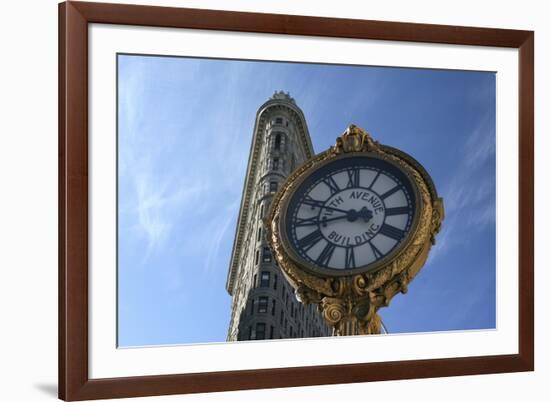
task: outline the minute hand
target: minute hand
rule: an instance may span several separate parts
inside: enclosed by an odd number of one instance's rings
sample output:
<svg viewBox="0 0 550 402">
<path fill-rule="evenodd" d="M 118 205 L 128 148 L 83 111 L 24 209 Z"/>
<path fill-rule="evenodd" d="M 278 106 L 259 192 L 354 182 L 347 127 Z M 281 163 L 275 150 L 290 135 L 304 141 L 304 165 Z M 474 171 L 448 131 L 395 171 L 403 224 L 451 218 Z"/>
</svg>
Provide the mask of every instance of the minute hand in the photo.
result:
<svg viewBox="0 0 550 402">
<path fill-rule="evenodd" d="M 306 197 L 303 203 L 312 207 L 312 208 L 317 207 L 321 209 L 326 209 L 344 213 L 346 214 L 350 211 L 347 211 L 333 207 L 329 206 L 325 206 L 322 201 L 316 200 L 310 197 Z"/>
</svg>

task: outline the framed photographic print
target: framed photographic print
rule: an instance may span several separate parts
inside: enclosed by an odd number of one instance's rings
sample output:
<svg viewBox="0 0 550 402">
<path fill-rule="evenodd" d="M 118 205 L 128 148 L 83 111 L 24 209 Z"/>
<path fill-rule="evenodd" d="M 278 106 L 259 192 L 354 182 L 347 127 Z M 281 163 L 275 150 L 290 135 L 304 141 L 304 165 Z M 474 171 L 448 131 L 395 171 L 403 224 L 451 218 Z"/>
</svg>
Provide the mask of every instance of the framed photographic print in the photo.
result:
<svg viewBox="0 0 550 402">
<path fill-rule="evenodd" d="M 60 4 L 59 52 L 59 398 L 66 400 L 96 399 L 524 371 L 534 370 L 533 261 L 533 189 L 534 32 L 525 31 L 97 3 L 67 2 Z"/>
</svg>

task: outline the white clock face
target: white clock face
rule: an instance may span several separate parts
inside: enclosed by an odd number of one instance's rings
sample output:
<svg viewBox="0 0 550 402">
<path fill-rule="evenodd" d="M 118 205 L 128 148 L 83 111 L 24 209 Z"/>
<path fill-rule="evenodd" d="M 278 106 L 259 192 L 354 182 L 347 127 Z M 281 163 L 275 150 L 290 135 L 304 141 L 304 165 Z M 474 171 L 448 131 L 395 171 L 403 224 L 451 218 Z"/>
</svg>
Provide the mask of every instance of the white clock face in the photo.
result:
<svg viewBox="0 0 550 402">
<path fill-rule="evenodd" d="M 312 266 L 338 270 L 345 270 L 368 267 L 391 253 L 404 241 L 411 228 L 416 204 L 411 184 L 406 175 L 394 165 L 384 160 L 362 156 L 355 156 L 336 160 L 323 166 L 308 177 L 294 193 L 288 205 L 285 228 L 287 237 L 296 253 Z"/>
</svg>

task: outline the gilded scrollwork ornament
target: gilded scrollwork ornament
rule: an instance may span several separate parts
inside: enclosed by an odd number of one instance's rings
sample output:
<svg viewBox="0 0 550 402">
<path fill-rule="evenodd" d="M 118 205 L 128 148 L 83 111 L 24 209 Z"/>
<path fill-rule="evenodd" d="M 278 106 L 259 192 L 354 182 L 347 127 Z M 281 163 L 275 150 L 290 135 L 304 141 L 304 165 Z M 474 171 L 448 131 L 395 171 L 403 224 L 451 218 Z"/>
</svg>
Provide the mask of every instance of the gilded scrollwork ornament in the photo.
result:
<svg viewBox="0 0 550 402">
<path fill-rule="evenodd" d="M 354 125 L 350 125 L 342 135 L 337 138 L 333 151 L 336 154 L 351 152 L 376 152 L 379 150 L 379 146 L 366 131 Z"/>
</svg>

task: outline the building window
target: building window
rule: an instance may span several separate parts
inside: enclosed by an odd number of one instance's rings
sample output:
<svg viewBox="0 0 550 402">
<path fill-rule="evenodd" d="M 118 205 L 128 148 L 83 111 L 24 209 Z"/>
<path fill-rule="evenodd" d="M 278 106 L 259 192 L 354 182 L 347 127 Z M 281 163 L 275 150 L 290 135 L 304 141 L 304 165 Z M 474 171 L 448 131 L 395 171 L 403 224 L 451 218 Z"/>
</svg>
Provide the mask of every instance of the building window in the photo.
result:
<svg viewBox="0 0 550 402">
<path fill-rule="evenodd" d="M 262 230 L 261 225 L 259 228 L 258 226 L 257 237 L 257 241 L 260 241 L 261 240 Z"/>
<path fill-rule="evenodd" d="M 252 299 L 250 305 L 250 315 L 252 315 L 254 311 L 255 305 L 255 299 Z"/>
<path fill-rule="evenodd" d="M 255 260 L 255 265 L 257 265 L 259 261 L 259 252 L 261 251 L 257 250 L 256 249 Z"/>
<path fill-rule="evenodd" d="M 271 181 L 269 185 L 269 189 L 271 193 L 275 193 L 276 192 L 278 187 L 278 183 L 275 181 Z"/>
<path fill-rule="evenodd" d="M 272 305 L 271 312 L 272 316 L 275 316 L 276 306 L 276 301 L 274 298 L 272 301 Z"/>
<path fill-rule="evenodd" d="M 257 323 L 256 326 L 256 335 L 255 339 L 260 340 L 266 339 L 265 338 L 265 323 Z"/>
<path fill-rule="evenodd" d="M 278 275 L 276 273 L 274 276 L 274 288 L 272 289 L 277 290 Z"/>
<path fill-rule="evenodd" d="M 278 170 L 279 168 L 279 158 L 274 158 L 273 161 L 273 170 Z"/>
<path fill-rule="evenodd" d="M 266 313 L 268 308 L 268 297 L 266 296 L 261 296 L 259 297 L 258 308 L 258 312 L 261 313 Z"/>
<path fill-rule="evenodd" d="M 274 144 L 274 150 L 280 150 L 281 146 L 281 138 L 282 138 L 280 133 L 277 133 L 275 137 Z"/>
<path fill-rule="evenodd" d="M 254 274 L 253 279 L 252 287 L 255 288 L 257 287 L 257 274 Z"/>
<path fill-rule="evenodd" d="M 280 315 L 280 325 L 282 326 L 284 319 L 284 313 L 282 309 L 281 308 Z"/>
<path fill-rule="evenodd" d="M 263 256 L 262 261 L 265 262 L 270 262 L 272 261 L 272 257 L 270 249 L 268 247 L 264 247 L 263 250 Z"/>
<path fill-rule="evenodd" d="M 265 271 L 264 270 L 261 274 L 260 283 L 260 287 L 269 287 L 270 279 L 270 273 Z"/>
<path fill-rule="evenodd" d="M 274 339 L 274 327 L 272 326 L 270 326 L 270 335 L 269 339 Z"/>
<path fill-rule="evenodd" d="M 283 119 L 279 117 L 277 119 L 276 117 L 275 124 L 283 124 Z"/>
<path fill-rule="evenodd" d="M 260 206 L 260 218 L 263 218 L 264 216 L 264 206 L 263 202 Z"/>
</svg>

